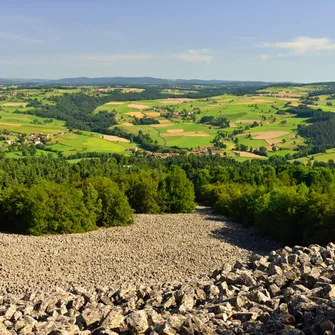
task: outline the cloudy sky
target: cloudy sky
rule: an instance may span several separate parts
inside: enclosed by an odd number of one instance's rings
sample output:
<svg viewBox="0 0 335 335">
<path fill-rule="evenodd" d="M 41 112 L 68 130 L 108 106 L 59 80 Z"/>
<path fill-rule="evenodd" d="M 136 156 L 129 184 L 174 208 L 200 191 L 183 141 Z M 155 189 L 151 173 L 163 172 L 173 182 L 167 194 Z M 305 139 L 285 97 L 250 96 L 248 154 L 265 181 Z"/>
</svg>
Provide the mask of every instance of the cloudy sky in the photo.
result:
<svg viewBox="0 0 335 335">
<path fill-rule="evenodd" d="M 335 81 L 335 0 L 283 0 L 279 1 L 265 0 L 89 0 L 29 0 L 0 0 L 0 78 L 57 78 L 83 76 L 97 77 L 106 76 L 149 76 L 166 78 L 289 81 L 309 82 L 318 81 Z"/>
</svg>

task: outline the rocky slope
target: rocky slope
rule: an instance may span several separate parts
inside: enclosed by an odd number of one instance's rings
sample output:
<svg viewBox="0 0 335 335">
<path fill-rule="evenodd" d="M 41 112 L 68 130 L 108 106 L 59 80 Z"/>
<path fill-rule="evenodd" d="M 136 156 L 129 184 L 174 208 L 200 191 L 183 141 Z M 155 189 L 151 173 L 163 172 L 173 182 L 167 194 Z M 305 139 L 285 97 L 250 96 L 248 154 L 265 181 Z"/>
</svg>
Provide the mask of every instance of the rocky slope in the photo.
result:
<svg viewBox="0 0 335 335">
<path fill-rule="evenodd" d="M 116 290 L 98 288 L 92 293 L 77 287 L 66 291 L 58 289 L 47 295 L 40 293 L 27 294 L 20 297 L 9 294 L 1 296 L 0 319 L 0 333 L 4 335 L 21 334 L 51 335 L 72 334 L 84 335 L 141 334 L 163 335 L 226 334 L 334 334 L 335 322 L 335 244 L 331 243 L 325 247 L 315 245 L 281 249 L 264 256 L 254 255 L 249 262 L 236 262 L 234 268 L 226 264 L 220 269 L 208 276 L 173 284 L 139 285 L 124 285 Z"/>
<path fill-rule="evenodd" d="M 30 236 L 0 234 L 0 292 L 23 293 L 29 290 L 47 292 L 56 286 L 65 289 L 73 285 L 80 286 L 88 290 L 99 286 L 116 287 L 125 282 L 135 284 L 180 281 L 202 273 L 208 274 L 223 263 L 234 264 L 236 260 L 245 260 L 254 252 L 260 253 L 271 250 L 273 246 L 241 226 L 223 220 L 205 208 L 200 208 L 193 214 L 155 215 L 137 215 L 134 225 L 126 227 L 115 227 L 82 234 L 34 237 Z"/>
</svg>

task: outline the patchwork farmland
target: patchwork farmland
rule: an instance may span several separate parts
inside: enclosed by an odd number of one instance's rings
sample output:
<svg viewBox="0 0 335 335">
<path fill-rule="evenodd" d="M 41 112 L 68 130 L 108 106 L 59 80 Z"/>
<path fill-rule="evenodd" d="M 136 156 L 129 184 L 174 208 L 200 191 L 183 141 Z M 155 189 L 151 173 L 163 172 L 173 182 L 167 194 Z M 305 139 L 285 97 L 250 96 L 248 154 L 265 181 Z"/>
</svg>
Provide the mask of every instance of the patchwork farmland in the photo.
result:
<svg viewBox="0 0 335 335">
<path fill-rule="evenodd" d="M 128 154 L 142 147 L 134 140 L 117 135 L 113 130 L 117 128 L 134 137 L 140 132 L 149 137 L 168 152 L 168 148 L 179 148 L 191 153 L 209 152 L 234 157 L 238 159 L 261 158 L 274 155 L 293 155 L 296 149 L 305 145 L 305 139 L 297 133 L 298 124 L 305 124 L 307 118 L 284 112 L 289 108 L 300 105 L 311 91 L 323 90 L 323 86 L 305 86 L 269 87 L 256 91 L 252 94 L 237 95 L 227 94 L 202 98 L 191 98 L 182 96 L 195 91 L 161 90 L 161 95 L 166 94 L 166 98 L 143 100 L 108 101 L 96 107 L 91 114 L 112 113 L 115 117 L 115 124 L 110 125 L 108 134 L 97 131 L 90 131 L 71 128 L 62 119 L 40 117 L 34 114 L 34 109 L 43 106 L 56 106 L 57 97 L 82 93 L 89 96 L 102 96 L 117 89 L 88 87 L 49 88 L 45 89 L 41 88 L 1 87 L 0 94 L 0 129 L 2 133 L 2 151 L 11 156 L 21 156 L 22 152 L 15 149 L 13 145 L 22 135 L 26 136 L 24 141 L 31 140 L 31 134 L 38 133 L 48 135 L 48 140 L 43 142 L 44 146 L 38 146 L 35 154 L 61 154 L 66 157 L 86 153 L 117 153 Z M 318 95 L 318 101 L 309 107 L 315 109 L 320 108 L 324 111 L 334 111 L 332 105 L 329 101 L 330 94 Z M 118 88 L 120 94 L 142 94 L 146 90 L 137 88 Z M 221 126 L 206 120 L 227 119 L 228 126 Z M 215 146 L 221 142 L 219 150 Z M 174 97 L 168 97 L 173 91 Z"/>
</svg>

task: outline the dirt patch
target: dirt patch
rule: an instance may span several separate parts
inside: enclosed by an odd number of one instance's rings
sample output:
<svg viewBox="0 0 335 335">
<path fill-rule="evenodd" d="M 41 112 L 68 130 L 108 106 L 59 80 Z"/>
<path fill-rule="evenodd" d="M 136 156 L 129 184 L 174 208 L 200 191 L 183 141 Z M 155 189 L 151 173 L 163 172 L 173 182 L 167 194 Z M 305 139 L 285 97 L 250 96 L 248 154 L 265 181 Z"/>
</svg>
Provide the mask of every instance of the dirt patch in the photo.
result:
<svg viewBox="0 0 335 335">
<path fill-rule="evenodd" d="M 250 99 L 246 102 L 250 102 L 251 104 L 254 103 L 273 103 L 274 101 L 274 100 L 258 99 Z"/>
<path fill-rule="evenodd" d="M 171 133 L 163 134 L 164 137 L 174 137 L 178 136 L 185 137 L 210 137 L 210 135 L 202 131 L 198 131 L 200 132 L 187 132 Z"/>
<path fill-rule="evenodd" d="M 236 128 L 237 127 L 235 123 L 231 122 L 230 123 L 230 128 Z"/>
<path fill-rule="evenodd" d="M 144 114 L 150 117 L 159 117 L 160 115 L 160 113 L 158 112 L 145 112 Z"/>
<path fill-rule="evenodd" d="M 1 106 L 10 107 L 26 107 L 28 103 L 24 102 L 20 102 L 22 103 L 6 103 Z"/>
<path fill-rule="evenodd" d="M 157 120 L 162 124 L 166 123 L 164 124 L 169 123 L 170 123 L 170 121 L 165 119 L 160 119 L 162 120 Z"/>
<path fill-rule="evenodd" d="M 151 108 L 151 107 L 146 105 L 140 104 L 129 104 L 128 107 L 142 110 L 146 110 Z"/>
<path fill-rule="evenodd" d="M 241 157 L 248 158 L 265 159 L 266 159 L 266 157 L 259 155 L 249 152 L 237 151 L 235 151 L 233 152 L 237 154 Z"/>
<path fill-rule="evenodd" d="M 261 140 L 265 140 L 274 138 L 288 134 L 288 132 L 280 131 L 265 131 L 263 132 L 256 133 L 252 134 L 257 136 L 253 137 L 255 139 Z"/>
<path fill-rule="evenodd" d="M 281 143 L 283 141 L 279 139 L 267 139 L 269 140 L 265 140 L 269 145 Z"/>
<path fill-rule="evenodd" d="M 180 133 L 184 132 L 184 129 L 170 129 L 166 131 L 169 133 Z"/>
<path fill-rule="evenodd" d="M 170 98 L 161 100 L 159 101 L 166 104 L 181 104 L 179 103 L 194 101 L 194 99 L 188 98 Z"/>
<path fill-rule="evenodd" d="M 117 142 L 123 142 L 127 143 L 131 142 L 127 139 L 121 137 L 115 136 L 104 135 L 103 138 L 104 139 L 108 141 Z"/>
<path fill-rule="evenodd" d="M 235 123 L 250 124 L 251 124 L 255 122 L 262 122 L 259 120 L 236 120 Z"/>
<path fill-rule="evenodd" d="M 125 113 L 125 114 L 139 118 L 143 118 L 144 116 L 145 115 L 141 112 L 127 112 L 129 113 Z"/>
<path fill-rule="evenodd" d="M 20 127 L 21 125 L 22 124 L 10 123 L 6 123 L 0 122 L 0 125 L 11 126 L 16 127 Z"/>
<path fill-rule="evenodd" d="M 284 101 L 293 101 L 291 102 L 295 101 L 299 101 L 299 99 L 297 98 L 285 98 L 279 97 L 276 99 Z"/>
<path fill-rule="evenodd" d="M 110 102 L 106 103 L 106 105 L 121 105 L 125 103 L 122 102 Z"/>
<path fill-rule="evenodd" d="M 145 89 L 135 88 L 123 88 L 122 91 L 123 93 L 136 92 L 143 92 L 144 90 Z"/>
<path fill-rule="evenodd" d="M 127 122 L 120 124 L 123 126 L 135 126 L 131 123 Z"/>
<path fill-rule="evenodd" d="M 174 126 L 174 124 L 172 123 L 166 123 L 164 124 L 156 124 L 152 125 L 152 127 L 157 128 L 161 128 Z"/>
</svg>

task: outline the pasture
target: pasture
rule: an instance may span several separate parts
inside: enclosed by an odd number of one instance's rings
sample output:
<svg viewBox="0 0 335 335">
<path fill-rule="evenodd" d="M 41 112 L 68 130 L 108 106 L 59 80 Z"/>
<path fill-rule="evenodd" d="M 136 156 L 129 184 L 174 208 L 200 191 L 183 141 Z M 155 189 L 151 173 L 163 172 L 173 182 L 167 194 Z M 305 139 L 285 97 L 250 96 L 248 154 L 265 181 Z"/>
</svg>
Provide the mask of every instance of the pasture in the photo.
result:
<svg viewBox="0 0 335 335">
<path fill-rule="evenodd" d="M 164 89 L 163 93 L 174 93 L 177 97 L 155 100 L 125 101 L 111 101 L 96 108 L 95 113 L 102 111 L 112 112 L 116 114 L 117 125 L 130 133 L 137 134 L 140 130 L 145 134 L 150 134 L 151 138 L 159 144 L 167 147 L 174 146 L 190 149 L 209 146 L 218 132 L 223 132 L 224 136 L 222 140 L 226 145 L 226 154 L 230 156 L 237 156 L 234 151 L 237 143 L 248 147 L 248 150 L 265 147 L 269 156 L 276 154 L 283 155 L 294 152 L 295 147 L 304 144 L 304 139 L 296 135 L 297 125 L 305 122 L 305 118 L 299 118 L 289 115 L 277 115 L 278 110 L 285 110 L 290 102 L 292 106 L 298 105 L 300 100 L 311 91 L 315 90 L 318 86 L 273 86 L 260 91 L 253 95 L 238 96 L 226 94 L 213 97 L 197 99 L 184 98 L 182 95 L 193 91 L 173 89 Z M 53 119 L 47 123 L 45 119 L 24 113 L 34 107 L 27 107 L 27 102 L 33 100 L 39 101 L 44 105 L 50 105 L 54 104 L 53 98 L 66 93 L 74 93 L 83 92 L 90 95 L 102 94 L 115 89 L 108 88 L 80 87 L 70 88 L 31 89 L 7 88 L 0 90 L 0 130 L 6 130 L 10 132 L 29 134 L 33 132 L 52 134 L 61 132 L 65 135 L 55 137 L 49 144 L 52 149 L 62 152 L 66 156 L 80 152 L 110 152 L 127 153 L 126 149 L 137 146 L 124 139 L 111 136 L 103 138 L 102 134 L 83 132 L 77 134 L 69 133 L 63 121 Z M 199 123 L 203 116 L 221 117 L 228 118 L 231 127 L 222 129 L 208 123 Z M 335 111 L 335 107 L 330 104 L 327 95 L 320 95 L 317 102 L 312 108 L 321 108 L 326 111 Z M 150 118 L 157 120 L 159 124 L 134 124 L 136 119 Z M 140 92 L 144 89 L 128 88 L 116 88 L 126 92 Z M 252 158 L 252 155 L 238 154 L 239 159 Z M 326 160 L 328 154 L 324 154 Z"/>
</svg>

